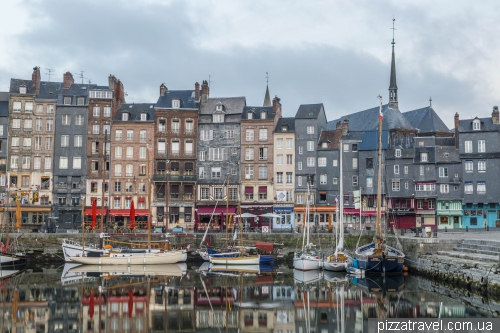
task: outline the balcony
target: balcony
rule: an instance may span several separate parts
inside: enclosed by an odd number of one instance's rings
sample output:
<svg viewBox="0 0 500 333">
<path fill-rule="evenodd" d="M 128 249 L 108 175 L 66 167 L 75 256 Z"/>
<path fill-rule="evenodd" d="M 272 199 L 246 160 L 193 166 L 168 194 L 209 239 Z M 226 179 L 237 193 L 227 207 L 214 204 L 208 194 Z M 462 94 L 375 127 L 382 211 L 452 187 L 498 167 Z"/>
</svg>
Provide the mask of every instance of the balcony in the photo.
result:
<svg viewBox="0 0 500 333">
<path fill-rule="evenodd" d="M 153 181 L 156 182 L 165 182 L 166 180 L 166 174 L 154 174 L 153 177 Z"/>
<path fill-rule="evenodd" d="M 170 175 L 169 177 L 169 181 L 196 181 L 196 175 Z M 165 176 L 163 176 L 163 181 L 165 178 Z"/>
</svg>

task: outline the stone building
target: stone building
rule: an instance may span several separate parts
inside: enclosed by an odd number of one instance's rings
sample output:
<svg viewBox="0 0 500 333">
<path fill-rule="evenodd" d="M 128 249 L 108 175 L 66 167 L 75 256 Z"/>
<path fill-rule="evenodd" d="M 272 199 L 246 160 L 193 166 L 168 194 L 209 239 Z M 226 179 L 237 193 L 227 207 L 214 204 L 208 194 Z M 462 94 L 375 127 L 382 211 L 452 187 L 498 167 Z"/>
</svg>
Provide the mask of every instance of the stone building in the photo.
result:
<svg viewBox="0 0 500 333">
<path fill-rule="evenodd" d="M 209 98 L 209 89 L 208 84 L 205 80 L 202 85 L 202 92 L 198 126 L 198 140 L 197 147 L 198 155 L 197 170 L 198 174 L 197 185 L 197 210 L 195 228 L 201 229 L 207 227 L 211 216 L 215 216 L 210 225 L 218 229 L 225 225 L 227 215 L 234 215 L 238 205 L 240 186 L 240 174 L 244 175 L 245 170 L 241 170 L 241 121 L 246 101 L 245 97 L 239 97 L 219 98 L 215 97 Z"/>
<path fill-rule="evenodd" d="M 153 216 L 156 216 L 157 223 L 171 228 L 177 225 L 190 228 L 194 227 L 197 149 L 198 112 L 200 102 L 200 90 L 199 83 L 195 83 L 195 90 L 168 90 L 164 83 L 160 87 L 160 95 L 155 107 L 155 119 L 154 142 L 156 148 L 154 154 L 155 167 L 154 176 L 154 194 L 152 198 L 153 208 Z"/>
<path fill-rule="evenodd" d="M 9 92 L 0 92 L 0 202 L 3 207 L 7 201 L 6 191 L 7 177 L 7 168 L 8 146 L 8 137 L 9 115 Z"/>
</svg>

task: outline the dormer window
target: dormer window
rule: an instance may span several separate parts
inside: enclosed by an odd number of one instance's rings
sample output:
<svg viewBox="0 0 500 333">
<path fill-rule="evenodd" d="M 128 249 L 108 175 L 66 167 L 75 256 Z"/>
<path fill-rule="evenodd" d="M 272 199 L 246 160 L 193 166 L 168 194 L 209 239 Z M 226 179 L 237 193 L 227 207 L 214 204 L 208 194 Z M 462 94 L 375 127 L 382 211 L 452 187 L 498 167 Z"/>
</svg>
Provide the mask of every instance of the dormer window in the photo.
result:
<svg viewBox="0 0 500 333">
<path fill-rule="evenodd" d="M 140 118 L 141 121 L 146 121 L 147 119 L 147 114 L 145 113 L 141 113 Z"/>
<path fill-rule="evenodd" d="M 122 114 L 122 121 L 128 121 L 129 119 L 129 113 L 125 112 L 123 113 Z"/>
<path fill-rule="evenodd" d="M 172 102 L 172 108 L 180 108 L 180 100 L 178 99 L 173 99 Z"/>
<path fill-rule="evenodd" d="M 420 161 L 423 162 L 427 162 L 428 160 L 428 154 L 427 152 L 424 152 L 420 153 Z"/>
<path fill-rule="evenodd" d="M 262 111 L 261 113 L 261 117 L 259 118 L 263 119 L 266 119 L 267 113 L 266 111 Z"/>
<path fill-rule="evenodd" d="M 328 148 L 328 143 L 327 142 L 323 142 L 321 146 L 321 148 Z"/>
<path fill-rule="evenodd" d="M 401 157 L 401 149 L 396 149 L 395 152 L 395 157 Z"/>
<path fill-rule="evenodd" d="M 219 102 L 216 106 L 216 111 L 223 111 L 223 105 Z"/>
<path fill-rule="evenodd" d="M 474 119 L 473 124 L 473 130 L 481 130 L 481 123 L 479 119 Z"/>
<path fill-rule="evenodd" d="M 71 102 L 72 98 L 68 96 L 65 96 L 63 99 L 63 104 L 66 105 L 71 105 Z"/>
<path fill-rule="evenodd" d="M 250 119 L 248 120 L 253 119 L 253 112 L 248 112 L 247 117 L 247 119 Z"/>
<path fill-rule="evenodd" d="M 26 94 L 26 86 L 20 86 L 19 89 L 19 93 L 22 94 Z"/>
<path fill-rule="evenodd" d="M 288 130 L 288 126 L 287 125 L 283 125 L 281 128 L 282 131 L 285 132 Z"/>
</svg>

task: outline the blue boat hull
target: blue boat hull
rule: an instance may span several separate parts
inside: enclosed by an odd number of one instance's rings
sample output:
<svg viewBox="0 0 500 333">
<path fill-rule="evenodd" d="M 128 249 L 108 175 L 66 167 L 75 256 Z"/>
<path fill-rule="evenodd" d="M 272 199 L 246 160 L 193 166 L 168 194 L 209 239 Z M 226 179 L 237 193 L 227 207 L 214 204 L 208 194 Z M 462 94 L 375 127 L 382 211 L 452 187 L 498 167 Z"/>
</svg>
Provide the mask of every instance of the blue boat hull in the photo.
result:
<svg viewBox="0 0 500 333">
<path fill-rule="evenodd" d="M 405 257 L 402 252 L 392 247 L 386 246 L 387 251 L 387 255 L 380 255 L 372 254 L 376 244 L 372 243 L 357 249 L 356 254 L 357 268 L 364 270 L 366 274 L 398 274 L 403 272 L 404 262 Z"/>
</svg>

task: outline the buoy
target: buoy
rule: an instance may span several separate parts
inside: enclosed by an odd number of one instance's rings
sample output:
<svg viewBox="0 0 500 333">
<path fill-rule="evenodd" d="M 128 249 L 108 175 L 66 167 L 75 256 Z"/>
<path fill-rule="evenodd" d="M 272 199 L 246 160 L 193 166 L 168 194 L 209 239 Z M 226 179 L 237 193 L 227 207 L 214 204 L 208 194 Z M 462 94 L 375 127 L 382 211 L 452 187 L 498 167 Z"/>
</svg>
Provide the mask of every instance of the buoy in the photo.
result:
<svg viewBox="0 0 500 333">
<path fill-rule="evenodd" d="M 403 272 L 408 272 L 408 267 L 407 266 L 403 266 Z"/>
<path fill-rule="evenodd" d="M 113 248 L 112 245 L 108 244 L 107 244 L 103 247 L 106 249 L 112 249 Z"/>
</svg>

